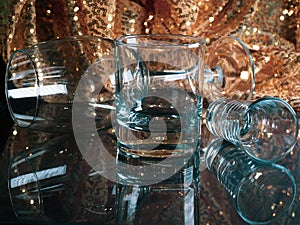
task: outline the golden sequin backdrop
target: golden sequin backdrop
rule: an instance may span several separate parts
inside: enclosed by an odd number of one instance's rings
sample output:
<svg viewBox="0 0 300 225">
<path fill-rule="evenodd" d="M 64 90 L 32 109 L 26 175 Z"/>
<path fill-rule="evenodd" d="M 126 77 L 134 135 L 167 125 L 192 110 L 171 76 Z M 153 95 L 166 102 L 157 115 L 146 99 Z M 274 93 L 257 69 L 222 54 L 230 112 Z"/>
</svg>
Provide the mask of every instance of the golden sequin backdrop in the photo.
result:
<svg viewBox="0 0 300 225">
<path fill-rule="evenodd" d="M 281 97 L 289 101 L 297 111 L 300 111 L 300 8 L 300 0 L 241 0 L 237 1 L 223 0 L 46 0 L 1 0 L 0 5 L 1 10 L 0 15 L 1 26 L 0 30 L 1 52 L 2 56 L 6 62 L 12 50 L 20 49 L 38 42 L 74 35 L 96 35 L 112 38 L 124 34 L 165 33 L 196 35 L 206 37 L 208 44 L 225 35 L 237 35 L 246 42 L 255 60 L 256 72 L 256 82 L 255 97 L 270 95 Z"/>
</svg>

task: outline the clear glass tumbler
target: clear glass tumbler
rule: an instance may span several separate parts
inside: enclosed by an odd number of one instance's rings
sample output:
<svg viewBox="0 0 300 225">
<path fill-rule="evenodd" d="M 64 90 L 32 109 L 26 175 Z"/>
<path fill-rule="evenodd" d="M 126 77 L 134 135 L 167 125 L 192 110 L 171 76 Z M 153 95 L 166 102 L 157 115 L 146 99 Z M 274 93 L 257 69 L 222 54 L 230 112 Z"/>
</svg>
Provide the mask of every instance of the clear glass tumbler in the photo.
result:
<svg viewBox="0 0 300 225">
<path fill-rule="evenodd" d="M 250 157 L 236 146 L 229 142 L 222 139 L 216 139 L 208 148 L 205 157 L 208 169 L 212 172 L 223 185 L 230 194 L 234 200 L 238 214 L 249 224 L 268 224 L 277 219 L 286 213 L 294 201 L 296 193 L 296 184 L 293 175 L 284 167 L 280 165 L 267 163 L 268 164 L 257 161 Z"/>
<path fill-rule="evenodd" d="M 8 63 L 6 74 L 6 95 L 9 108 L 12 117 L 18 126 L 28 128 L 57 132 L 68 132 L 72 131 L 72 116 L 73 104 L 75 97 L 77 100 L 76 110 L 80 110 L 83 117 L 87 118 L 91 117 L 95 118 L 98 128 L 106 127 L 111 121 L 107 119 L 114 95 L 109 86 L 109 75 L 113 73 L 113 41 L 108 39 L 92 36 L 79 36 L 77 37 L 63 38 L 40 43 L 25 49 L 16 50 L 12 54 Z M 85 124 L 81 122 L 79 129 L 85 130 Z"/>
<path fill-rule="evenodd" d="M 116 133 L 118 140 L 118 150 L 141 157 L 160 158 L 165 158 L 171 155 L 192 155 L 195 150 L 199 147 L 202 104 L 202 97 L 205 42 L 203 38 L 181 35 L 131 35 L 119 37 L 115 41 L 116 100 Z"/>
<path fill-rule="evenodd" d="M 274 162 L 279 160 L 286 156 L 293 148 L 297 142 L 298 132 L 298 119 L 296 113 L 290 105 L 282 99 L 273 97 L 265 97 L 254 101 L 242 101 L 222 98 L 215 101 L 208 108 L 206 116 L 206 125 L 209 131 L 214 135 L 222 138 L 235 144 L 240 146 L 244 150 L 251 156 L 258 160 L 266 162 Z"/>
</svg>

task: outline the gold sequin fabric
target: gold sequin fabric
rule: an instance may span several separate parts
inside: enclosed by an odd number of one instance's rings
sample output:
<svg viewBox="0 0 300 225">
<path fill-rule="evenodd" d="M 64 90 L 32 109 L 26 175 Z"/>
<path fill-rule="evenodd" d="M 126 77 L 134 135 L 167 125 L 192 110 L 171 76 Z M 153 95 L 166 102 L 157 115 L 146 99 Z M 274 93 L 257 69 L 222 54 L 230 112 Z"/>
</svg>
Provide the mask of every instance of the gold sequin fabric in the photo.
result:
<svg viewBox="0 0 300 225">
<path fill-rule="evenodd" d="M 253 0 L 239 1 L 217 0 L 90 0 L 51 0 L 47 1 L 37 0 L 5 0 L 0 2 L 0 7 L 2 11 L 0 15 L 1 24 L 0 31 L 1 54 L 6 62 L 13 50 L 23 48 L 38 42 L 45 41 L 61 37 L 79 35 L 94 35 L 114 38 L 121 35 L 129 34 L 165 33 L 195 35 L 205 37 L 208 45 L 222 36 L 235 35 L 245 41 L 251 52 L 255 61 L 257 83 L 254 97 L 260 97 L 265 95 L 278 96 L 289 101 L 299 112 L 300 108 L 299 50 L 300 46 L 300 33 L 299 0 Z"/>
</svg>

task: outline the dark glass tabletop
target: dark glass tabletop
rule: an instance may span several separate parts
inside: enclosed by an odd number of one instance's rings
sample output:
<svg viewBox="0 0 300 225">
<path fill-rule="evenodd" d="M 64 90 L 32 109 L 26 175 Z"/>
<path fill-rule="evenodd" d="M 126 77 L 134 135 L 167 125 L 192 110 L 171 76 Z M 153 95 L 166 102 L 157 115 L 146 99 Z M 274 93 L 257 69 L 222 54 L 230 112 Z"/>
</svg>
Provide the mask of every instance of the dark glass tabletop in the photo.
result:
<svg viewBox="0 0 300 225">
<path fill-rule="evenodd" d="M 233 225 L 238 225 L 248 224 L 242 220 L 237 213 L 234 203 L 230 195 L 209 170 L 206 169 L 200 172 L 200 187 L 199 198 L 195 198 L 199 204 L 187 205 L 183 207 L 176 207 L 176 201 L 182 204 L 182 200 L 178 193 L 176 195 L 162 194 L 157 195 L 153 194 L 148 195 L 144 201 L 147 206 L 144 206 L 142 211 L 133 207 L 131 210 L 136 210 L 134 215 L 141 218 L 137 224 L 155 224 L 158 220 L 163 224 L 194 224 L 187 220 L 181 219 L 186 217 L 188 211 L 190 214 L 195 206 L 199 211 L 199 224 L 204 225 L 212 224 Z M 77 185 L 74 185 L 74 194 L 63 195 L 63 200 L 69 209 L 64 209 L 56 204 L 62 200 L 54 200 L 53 206 L 49 203 L 52 217 L 49 221 L 50 224 L 116 224 L 116 206 L 119 200 L 116 191 L 120 185 L 101 176 L 91 176 L 90 167 L 85 161 L 76 166 Z M 12 156 L 24 150 L 33 148 L 38 144 L 50 140 L 55 136 L 59 135 L 21 129 L 14 126 L 9 131 L 9 137 L 3 148 L 1 158 L 1 180 L 0 205 L 0 224 L 26 224 L 26 221 L 18 221 L 13 210 L 11 202 L 9 198 L 7 180 L 7 171 L 9 160 L 11 160 Z M 300 146 L 300 138 L 298 138 L 298 142 L 292 152 L 285 158 L 279 162 L 291 171 L 295 179 L 297 187 L 296 197 L 291 207 L 284 215 L 274 222 L 269 224 L 284 225 L 298 225 L 300 220 L 300 206 L 299 202 L 300 196 L 299 191 L 300 185 L 300 158 L 299 154 Z M 68 218 L 64 213 L 66 211 L 71 213 Z M 135 198 L 131 189 L 130 198 Z M 88 178 L 85 176 L 89 174 Z"/>
</svg>

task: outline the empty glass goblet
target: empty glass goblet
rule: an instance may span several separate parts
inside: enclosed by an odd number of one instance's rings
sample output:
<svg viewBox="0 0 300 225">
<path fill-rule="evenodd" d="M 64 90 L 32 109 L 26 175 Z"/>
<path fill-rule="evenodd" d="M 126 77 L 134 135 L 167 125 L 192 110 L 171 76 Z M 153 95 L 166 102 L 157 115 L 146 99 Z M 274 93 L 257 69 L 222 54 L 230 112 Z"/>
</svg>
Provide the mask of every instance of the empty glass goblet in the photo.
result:
<svg viewBox="0 0 300 225">
<path fill-rule="evenodd" d="M 91 36 L 80 36 L 76 37 L 64 38 L 40 43 L 25 49 L 18 50 L 12 53 L 7 67 L 6 78 L 6 95 L 9 108 L 12 117 L 18 126 L 47 131 L 60 132 L 72 131 L 72 117 L 73 101 L 80 91 L 81 96 L 77 98 L 78 105 L 83 104 L 86 109 L 83 113 L 87 114 L 86 117 L 93 117 L 98 124 L 98 128 L 106 127 L 109 123 L 108 114 L 110 114 L 110 103 L 113 98 L 113 94 L 106 83 L 108 75 L 113 73 L 113 41 L 108 39 Z M 78 90 L 77 88 L 80 81 L 85 82 L 84 90 Z M 80 129 L 84 129 L 84 123 L 81 123 Z"/>
<path fill-rule="evenodd" d="M 298 135 L 298 119 L 296 114 L 292 107 L 286 102 L 279 98 L 271 97 L 266 97 L 253 101 L 241 101 L 223 98 L 215 101 L 208 108 L 206 116 L 206 124 L 209 131 L 216 136 L 220 137 L 240 146 L 244 150 L 251 156 L 258 160 L 266 162 L 274 162 L 280 160 L 290 152 L 296 144 Z"/>
<path fill-rule="evenodd" d="M 226 97 L 230 98 L 248 100 L 252 97 L 255 85 L 255 76 L 254 63 L 250 52 L 246 45 L 242 40 L 235 36 L 225 36 L 212 43 L 208 48 L 207 56 L 205 62 L 206 66 L 204 70 L 205 81 L 204 84 L 204 101 L 211 102 L 221 97 Z"/>
<path fill-rule="evenodd" d="M 236 146 L 229 142 L 222 139 L 217 139 L 210 144 L 205 154 L 205 158 L 208 168 L 224 186 L 234 200 L 238 214 L 249 224 L 268 224 L 277 219 L 286 213 L 294 201 L 296 193 L 296 184 L 293 176 L 288 169 L 280 165 L 262 163 L 258 161 L 254 160 Z"/>
</svg>

